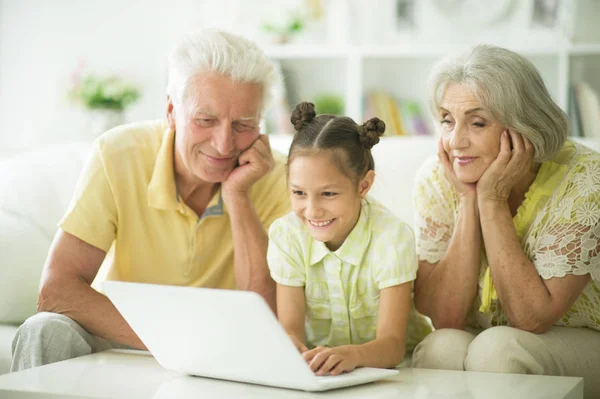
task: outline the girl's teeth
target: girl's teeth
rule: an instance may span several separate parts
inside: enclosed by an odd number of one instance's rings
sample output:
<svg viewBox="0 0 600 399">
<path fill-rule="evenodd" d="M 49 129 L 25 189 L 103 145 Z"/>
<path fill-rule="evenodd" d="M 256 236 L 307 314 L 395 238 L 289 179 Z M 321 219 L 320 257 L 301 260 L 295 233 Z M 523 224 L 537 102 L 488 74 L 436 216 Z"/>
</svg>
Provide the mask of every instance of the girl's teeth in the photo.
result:
<svg viewBox="0 0 600 399">
<path fill-rule="evenodd" d="M 327 225 L 331 223 L 333 221 L 331 220 L 323 222 L 318 222 L 310 221 L 311 224 L 318 227 L 322 227 Z"/>
</svg>

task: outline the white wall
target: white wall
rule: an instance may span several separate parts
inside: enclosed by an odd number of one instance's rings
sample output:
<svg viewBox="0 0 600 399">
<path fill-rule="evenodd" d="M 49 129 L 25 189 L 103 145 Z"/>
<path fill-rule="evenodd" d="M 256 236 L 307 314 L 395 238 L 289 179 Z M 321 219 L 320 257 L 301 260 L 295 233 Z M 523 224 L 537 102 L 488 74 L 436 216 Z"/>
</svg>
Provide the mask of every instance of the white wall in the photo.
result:
<svg viewBox="0 0 600 399">
<path fill-rule="evenodd" d="M 261 13 L 274 7 L 271 0 L 12 0 L 0 0 L 0 155 L 53 143 L 89 140 L 89 118 L 83 110 L 69 102 L 66 95 L 72 74 L 77 68 L 81 59 L 86 59 L 90 71 L 101 73 L 116 73 L 135 80 L 143 89 L 141 100 L 130 108 L 126 117 L 129 121 L 160 117 L 164 115 L 166 75 L 166 56 L 172 44 L 187 31 L 210 26 L 216 26 L 258 36 Z M 392 0 L 347 0 L 352 4 L 361 4 L 363 21 L 369 18 L 369 10 L 381 7 Z M 518 0 L 513 11 L 513 23 L 522 24 L 522 1 Z M 420 22 L 423 28 L 443 25 L 439 19 L 428 23 Z M 417 0 L 420 7 L 431 8 L 432 0 Z M 350 37 L 360 31 L 358 26 L 350 23 Z M 306 4 L 305 0 L 278 0 L 275 4 L 300 2 Z M 509 27 L 500 24 L 498 35 L 511 31 Z M 597 0 L 581 0 L 589 3 Z M 323 0 L 324 5 L 332 2 Z"/>
<path fill-rule="evenodd" d="M 173 43 L 186 32 L 205 27 L 218 27 L 235 31 L 257 31 L 256 15 L 258 11 L 267 9 L 272 2 L 266 0 L 250 1 L 240 0 L 0 0 L 0 155 L 52 143 L 90 140 L 85 128 L 89 126 L 89 118 L 83 110 L 69 102 L 66 94 L 72 73 L 76 70 L 81 59 L 86 59 L 90 71 L 101 73 L 117 73 L 138 83 L 143 89 L 141 100 L 129 109 L 125 119 L 131 121 L 164 116 L 166 76 L 166 57 Z"/>
<path fill-rule="evenodd" d="M 0 69 L 0 146 L 5 150 L 32 147 L 46 143 L 78 140 L 85 125 L 85 118 L 78 108 L 71 106 L 66 96 L 72 74 L 76 69 L 81 59 L 85 58 L 91 69 L 102 73 L 117 72 L 133 78 L 144 86 L 144 95 L 141 102 L 131 109 L 131 118 L 160 116 L 163 82 L 162 78 L 164 65 L 163 59 L 169 34 L 163 27 L 158 12 L 146 12 L 139 1 L 132 7 L 119 7 L 120 1 L 112 0 L 98 2 L 63 0 L 44 1 L 28 0 L 6 0 L 1 3 L 0 41 L 2 62 Z M 131 26 L 155 26 L 159 29 L 152 35 L 147 30 L 136 32 Z"/>
</svg>

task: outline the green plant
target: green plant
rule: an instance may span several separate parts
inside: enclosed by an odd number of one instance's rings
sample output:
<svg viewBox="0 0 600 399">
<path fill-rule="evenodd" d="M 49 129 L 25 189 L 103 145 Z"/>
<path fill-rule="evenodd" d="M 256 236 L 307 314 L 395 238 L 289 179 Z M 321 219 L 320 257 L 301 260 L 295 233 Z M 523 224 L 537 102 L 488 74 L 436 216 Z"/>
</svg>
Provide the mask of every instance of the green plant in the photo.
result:
<svg viewBox="0 0 600 399">
<path fill-rule="evenodd" d="M 315 109 L 318 114 L 325 114 L 340 115 L 344 113 L 344 107 L 345 109 L 344 101 L 339 95 L 331 94 L 322 94 L 316 96 L 313 101 L 315 105 Z"/>
<path fill-rule="evenodd" d="M 126 107 L 134 102 L 138 99 L 140 94 L 138 88 L 116 76 L 112 76 L 102 77 L 89 73 L 75 78 L 74 84 L 69 93 L 71 98 L 75 101 L 80 103 L 86 107 L 92 109 L 107 109 L 119 111 L 123 111 Z"/>
<path fill-rule="evenodd" d="M 302 31 L 304 26 L 303 21 L 298 17 L 294 17 L 289 23 L 281 25 L 275 25 L 270 23 L 266 23 L 263 25 L 263 29 L 268 32 L 286 35 L 290 35 Z"/>
<path fill-rule="evenodd" d="M 273 36 L 274 40 L 279 43 L 287 43 L 291 38 L 304 30 L 306 19 L 303 13 L 297 11 L 276 9 L 273 16 L 267 17 L 267 20 L 263 22 L 262 29 Z"/>
</svg>

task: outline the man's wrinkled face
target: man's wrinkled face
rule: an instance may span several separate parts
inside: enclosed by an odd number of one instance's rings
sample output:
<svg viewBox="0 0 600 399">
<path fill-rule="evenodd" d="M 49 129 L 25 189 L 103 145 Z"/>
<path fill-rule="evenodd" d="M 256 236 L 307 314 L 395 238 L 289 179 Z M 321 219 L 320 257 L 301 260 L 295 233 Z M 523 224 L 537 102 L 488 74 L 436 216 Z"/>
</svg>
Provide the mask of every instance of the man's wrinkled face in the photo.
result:
<svg viewBox="0 0 600 399">
<path fill-rule="evenodd" d="M 187 176 L 204 182 L 215 183 L 223 182 L 236 165 L 239 154 L 249 148 L 259 135 L 259 126 L 263 97 L 263 88 L 261 84 L 235 82 L 230 77 L 210 72 L 200 74 L 190 82 L 187 93 L 181 104 L 175 104 L 169 99 L 167 117 L 171 128 L 176 131 L 175 149 L 176 153 L 176 163 L 180 164 Z"/>
</svg>

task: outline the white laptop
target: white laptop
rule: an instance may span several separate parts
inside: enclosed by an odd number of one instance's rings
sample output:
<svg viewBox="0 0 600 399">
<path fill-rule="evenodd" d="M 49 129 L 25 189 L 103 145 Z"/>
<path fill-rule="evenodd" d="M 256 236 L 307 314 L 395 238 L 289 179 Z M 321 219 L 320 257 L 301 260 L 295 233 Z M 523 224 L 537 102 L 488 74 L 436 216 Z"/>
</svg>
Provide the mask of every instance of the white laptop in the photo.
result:
<svg viewBox="0 0 600 399">
<path fill-rule="evenodd" d="M 191 375 L 287 388 L 310 391 L 321 391 L 371 382 L 398 374 L 397 370 L 362 368 L 337 376 L 316 376 L 306 363 L 262 297 L 256 293 L 244 291 L 170 286 L 135 283 L 108 281 L 103 284 L 104 291 L 156 359 L 164 368 Z"/>
</svg>

